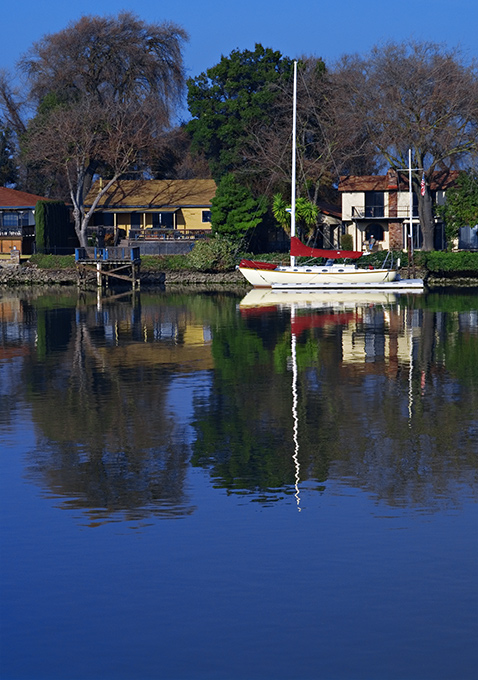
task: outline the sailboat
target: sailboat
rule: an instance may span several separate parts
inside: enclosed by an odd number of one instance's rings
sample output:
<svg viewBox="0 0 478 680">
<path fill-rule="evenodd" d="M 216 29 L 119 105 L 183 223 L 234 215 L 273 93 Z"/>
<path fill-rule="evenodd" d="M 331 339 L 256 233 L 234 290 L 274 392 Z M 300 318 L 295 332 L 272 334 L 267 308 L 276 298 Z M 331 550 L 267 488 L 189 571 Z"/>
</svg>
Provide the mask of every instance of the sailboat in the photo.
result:
<svg viewBox="0 0 478 680">
<path fill-rule="evenodd" d="M 279 265 L 247 259 L 242 259 L 238 267 L 239 271 L 254 288 L 293 289 L 355 289 L 359 290 L 370 289 L 423 289 L 423 281 L 419 279 L 401 279 L 397 270 L 390 267 L 375 268 L 371 266 L 367 268 L 359 268 L 355 264 L 334 262 L 339 259 L 355 261 L 362 256 L 362 252 L 337 249 L 323 249 L 306 246 L 296 236 L 295 204 L 296 200 L 296 120 L 297 98 L 297 61 L 294 61 L 292 156 L 291 209 L 290 265 Z M 327 258 L 324 265 L 296 265 L 296 257 Z"/>
</svg>

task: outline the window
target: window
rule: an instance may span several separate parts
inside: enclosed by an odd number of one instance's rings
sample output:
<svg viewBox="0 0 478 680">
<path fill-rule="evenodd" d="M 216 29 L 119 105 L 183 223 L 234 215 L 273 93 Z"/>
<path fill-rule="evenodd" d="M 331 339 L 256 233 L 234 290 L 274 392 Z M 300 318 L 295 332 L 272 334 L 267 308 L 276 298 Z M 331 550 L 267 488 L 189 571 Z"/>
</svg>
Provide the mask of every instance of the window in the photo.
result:
<svg viewBox="0 0 478 680">
<path fill-rule="evenodd" d="M 171 229 L 174 227 L 173 220 L 173 213 L 167 212 L 158 212 L 152 214 L 152 224 L 153 228 L 166 228 Z"/>
<path fill-rule="evenodd" d="M 1 226 L 10 227 L 17 227 L 19 224 L 18 218 L 18 214 L 13 212 L 7 212 L 3 213 L 3 225 Z"/>
<path fill-rule="evenodd" d="M 384 218 L 384 192 L 373 191 L 365 192 L 365 217 L 372 218 L 370 217 L 380 218 Z"/>
<path fill-rule="evenodd" d="M 418 197 L 417 195 L 414 191 L 412 201 L 413 201 L 412 210 L 412 215 L 415 219 L 419 217 L 418 208 Z"/>
<path fill-rule="evenodd" d="M 139 229 L 141 226 L 141 214 L 139 213 L 132 213 L 131 216 L 131 228 L 135 229 Z"/>
<path fill-rule="evenodd" d="M 211 211 L 209 210 L 203 210 L 202 213 L 202 223 L 210 223 L 211 221 Z"/>
</svg>

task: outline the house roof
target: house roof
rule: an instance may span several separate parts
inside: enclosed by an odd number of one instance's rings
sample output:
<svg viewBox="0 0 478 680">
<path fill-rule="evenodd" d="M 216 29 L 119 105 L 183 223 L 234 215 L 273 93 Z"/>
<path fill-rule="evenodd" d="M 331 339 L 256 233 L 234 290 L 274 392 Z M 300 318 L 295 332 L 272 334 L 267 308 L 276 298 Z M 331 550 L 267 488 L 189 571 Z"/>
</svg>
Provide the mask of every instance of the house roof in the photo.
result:
<svg viewBox="0 0 478 680">
<path fill-rule="evenodd" d="M 0 209 L 34 209 L 38 200 L 49 200 L 40 196 L 4 187 L 0 187 Z"/>
<path fill-rule="evenodd" d="M 320 212 L 326 215 L 336 218 L 340 220 L 342 215 L 341 207 L 336 205 L 321 201 L 320 200 L 317 204 Z"/>
<path fill-rule="evenodd" d="M 399 181 L 393 185 L 389 174 L 385 175 L 363 176 L 341 176 L 339 182 L 339 191 L 346 192 L 381 191 L 388 191 L 393 190 L 408 191 L 408 174 L 405 172 L 399 172 Z M 436 171 L 433 175 L 429 183 L 431 191 L 438 190 L 445 190 L 454 185 L 459 174 L 459 171 Z"/>
<path fill-rule="evenodd" d="M 192 180 L 121 180 L 114 184 L 110 189 L 99 201 L 98 209 L 124 209 L 129 208 L 135 210 L 167 209 L 189 207 L 209 207 L 216 192 L 215 180 L 194 179 Z M 85 201 L 86 206 L 92 204 L 101 186 L 101 180 L 93 185 Z"/>
</svg>

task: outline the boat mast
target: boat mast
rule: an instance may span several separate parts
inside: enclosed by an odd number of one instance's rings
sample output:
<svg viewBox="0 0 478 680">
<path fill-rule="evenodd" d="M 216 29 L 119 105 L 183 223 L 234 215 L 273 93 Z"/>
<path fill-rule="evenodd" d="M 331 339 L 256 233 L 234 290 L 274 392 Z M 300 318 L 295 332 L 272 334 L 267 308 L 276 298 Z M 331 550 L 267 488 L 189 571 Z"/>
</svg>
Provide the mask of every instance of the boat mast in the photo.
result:
<svg viewBox="0 0 478 680">
<path fill-rule="evenodd" d="M 293 116 L 292 139 L 292 162 L 291 185 L 291 238 L 296 236 L 296 218 L 295 214 L 296 210 L 296 131 L 297 119 L 296 115 L 297 103 L 297 61 L 294 61 L 294 73 L 293 96 Z M 291 255 L 290 258 L 290 263 L 291 267 L 295 267 L 295 257 Z"/>
<path fill-rule="evenodd" d="M 409 152 L 409 165 L 408 169 L 409 173 L 409 244 L 410 254 L 413 260 L 413 248 L 414 250 L 413 241 L 413 201 L 412 178 L 412 151 L 410 147 Z"/>
</svg>

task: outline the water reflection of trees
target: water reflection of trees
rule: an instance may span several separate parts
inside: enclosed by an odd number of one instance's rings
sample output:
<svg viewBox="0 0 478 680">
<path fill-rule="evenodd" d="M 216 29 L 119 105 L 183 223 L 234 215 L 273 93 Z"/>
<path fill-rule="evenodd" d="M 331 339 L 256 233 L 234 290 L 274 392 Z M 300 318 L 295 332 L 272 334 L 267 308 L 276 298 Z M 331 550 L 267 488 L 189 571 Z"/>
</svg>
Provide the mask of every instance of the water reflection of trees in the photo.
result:
<svg viewBox="0 0 478 680">
<path fill-rule="evenodd" d="M 357 307 L 354 318 L 343 323 L 343 313 L 329 318 L 322 328 L 316 322 L 297 337 L 299 448 L 300 478 L 302 482 L 339 478 L 362 488 L 390 504 L 416 504 L 431 507 L 442 499 L 459 501 L 458 486 L 476 473 L 478 384 L 476 379 L 478 342 L 476 322 L 463 334 L 463 318 L 451 311 L 439 313 L 416 306 L 412 300 L 409 305 Z M 290 370 L 290 326 L 284 329 L 284 315 L 266 311 L 261 315 L 236 320 L 236 324 L 214 335 L 215 377 L 211 398 L 196 410 L 197 440 L 194 444 L 193 464 L 209 467 L 216 484 L 233 491 L 247 491 L 269 499 L 294 490 L 291 375 Z M 275 344 L 272 353 L 269 349 L 272 336 Z"/>
<path fill-rule="evenodd" d="M 178 516 L 192 511 L 185 487 L 190 451 L 183 430 L 167 411 L 167 392 L 176 371 L 187 370 L 175 363 L 183 356 L 184 336 L 194 324 L 196 313 L 176 299 L 173 305 L 162 300 L 162 305 L 147 307 L 112 304 L 99 308 L 89 304 L 52 309 L 35 307 L 34 311 L 41 341 L 37 350 L 24 365 L 33 417 L 41 439 L 29 475 L 64 500 L 64 506 L 86 509 L 93 522 L 103 521 L 121 511 L 127 518 L 143 517 L 151 512 Z M 191 364 L 200 370 L 211 364 L 209 348 L 192 345 L 188 354 Z"/>
<path fill-rule="evenodd" d="M 290 308 L 260 311 L 246 317 L 237 312 L 238 294 L 205 293 L 196 295 L 189 293 L 141 295 L 141 304 L 111 303 L 97 307 L 94 300 L 77 301 L 76 297 L 22 299 L 23 321 L 11 327 L 23 329 L 18 337 L 3 333 L 5 352 L 21 352 L 26 401 L 37 429 L 38 446 L 32 456 L 29 476 L 68 507 L 83 509 L 93 523 L 121 517 L 142 518 L 154 512 L 176 517 L 192 511 L 186 481 L 190 463 L 207 469 L 215 485 L 266 503 L 294 493 L 297 470 L 300 483 L 322 488 L 332 479 L 361 488 L 389 504 L 433 506 L 438 502 L 459 502 L 458 488 L 476 473 L 478 430 L 478 337 L 476 304 L 457 298 L 417 298 L 395 305 L 359 305 L 352 309 L 297 311 L 295 322 L 297 380 L 298 458 L 294 460 L 291 336 Z M 206 371 L 212 387 L 194 400 L 194 443 L 168 411 L 167 392 L 177 374 Z M 18 402 L 20 386 L 17 381 L 10 392 L 2 390 L 3 423 Z"/>
</svg>

